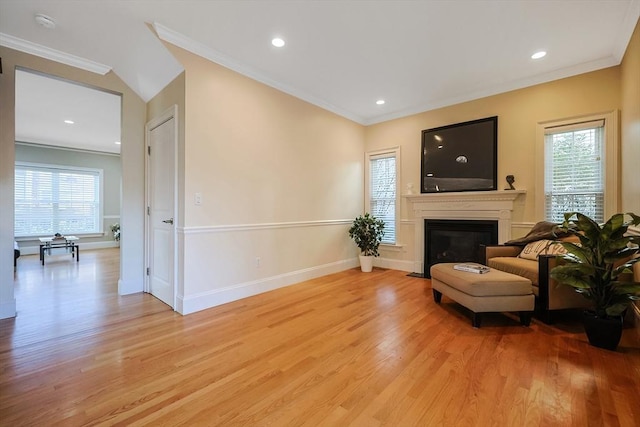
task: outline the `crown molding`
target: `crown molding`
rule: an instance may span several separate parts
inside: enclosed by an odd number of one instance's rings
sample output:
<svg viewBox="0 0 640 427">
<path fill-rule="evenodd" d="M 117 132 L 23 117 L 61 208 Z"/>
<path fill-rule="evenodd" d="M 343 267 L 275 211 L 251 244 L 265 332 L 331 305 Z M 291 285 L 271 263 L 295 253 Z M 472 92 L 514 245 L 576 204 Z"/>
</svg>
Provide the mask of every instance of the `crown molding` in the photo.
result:
<svg viewBox="0 0 640 427">
<path fill-rule="evenodd" d="M 623 58 L 635 28 L 640 18 L 640 0 L 632 0 L 629 5 L 628 9 L 615 42 L 613 54 L 614 58 L 619 62 L 621 62 Z"/>
<path fill-rule="evenodd" d="M 0 45 L 29 54 L 33 55 L 78 68 L 98 74 L 104 75 L 111 71 L 112 67 L 93 61 L 70 54 L 38 44 L 15 37 L 4 33 L 0 33 Z"/>
<path fill-rule="evenodd" d="M 479 99 L 533 86 L 583 74 L 602 69 L 619 65 L 620 61 L 613 56 L 604 58 L 564 68 L 533 76 L 528 78 L 520 79 L 493 86 L 486 89 L 470 92 L 460 96 L 451 97 L 420 105 L 415 107 L 376 117 L 361 123 L 366 126 L 422 113 L 433 110 Z"/>
<path fill-rule="evenodd" d="M 153 26 L 159 38 L 164 41 L 179 47 L 199 56 L 230 69 L 236 72 L 259 82 L 312 104 L 360 124 L 365 124 L 365 119 L 351 112 L 338 107 L 314 96 L 295 89 L 289 86 L 270 78 L 258 71 L 241 63 L 233 58 L 192 39 L 155 21 Z"/>
</svg>

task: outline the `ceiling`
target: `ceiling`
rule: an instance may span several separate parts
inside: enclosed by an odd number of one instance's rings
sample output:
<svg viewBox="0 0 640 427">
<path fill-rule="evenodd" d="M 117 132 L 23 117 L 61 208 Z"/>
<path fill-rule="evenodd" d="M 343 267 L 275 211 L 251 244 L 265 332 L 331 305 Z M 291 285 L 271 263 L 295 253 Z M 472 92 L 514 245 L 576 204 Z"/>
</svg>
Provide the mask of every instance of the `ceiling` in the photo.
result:
<svg viewBox="0 0 640 427">
<path fill-rule="evenodd" d="M 119 153 L 121 129 L 121 95 L 91 88 L 66 81 L 26 71 L 18 70 L 16 74 L 16 102 L 15 111 L 16 141 L 29 143 L 112 153 Z"/>
<path fill-rule="evenodd" d="M 366 125 L 619 64 L 640 15 L 640 0 L 536 0 L 381 1 L 320 1 L 314 0 L 278 1 L 130 0 L 126 1 L 48 0 L 0 0 L 0 44 L 103 73 L 112 70 L 147 102 L 182 71 L 182 67 L 163 45 L 163 39 L 267 84 L 362 124 Z M 55 20 L 56 29 L 47 29 L 33 20 L 38 12 Z M 271 38 L 281 36 L 287 44 L 281 48 L 272 47 Z M 546 58 L 534 61 L 530 55 L 539 50 L 548 51 Z M 386 101 L 382 106 L 375 103 L 380 98 Z"/>
</svg>

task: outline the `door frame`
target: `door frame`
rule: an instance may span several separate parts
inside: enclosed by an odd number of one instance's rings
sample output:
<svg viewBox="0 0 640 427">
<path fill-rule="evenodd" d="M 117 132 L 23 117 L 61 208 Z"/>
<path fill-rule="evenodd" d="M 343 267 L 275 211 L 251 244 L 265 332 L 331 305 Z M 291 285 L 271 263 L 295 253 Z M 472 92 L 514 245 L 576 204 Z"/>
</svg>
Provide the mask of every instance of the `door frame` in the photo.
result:
<svg viewBox="0 0 640 427">
<path fill-rule="evenodd" d="M 149 144 L 151 131 L 169 120 L 174 119 L 174 165 L 173 188 L 174 186 L 173 215 L 174 220 L 172 260 L 173 264 L 173 288 L 172 309 L 176 311 L 177 294 L 178 272 L 177 266 L 178 254 L 177 225 L 179 224 L 178 211 L 178 119 L 178 106 L 174 104 L 156 117 L 147 122 L 145 126 L 145 225 L 145 238 L 144 246 L 145 254 L 144 258 L 145 262 L 144 269 L 144 293 L 150 293 L 150 277 L 147 273 L 147 268 L 149 268 L 152 254 L 152 249 L 150 244 L 151 228 L 149 211 L 151 198 L 150 187 L 151 180 L 150 171 Z"/>
</svg>

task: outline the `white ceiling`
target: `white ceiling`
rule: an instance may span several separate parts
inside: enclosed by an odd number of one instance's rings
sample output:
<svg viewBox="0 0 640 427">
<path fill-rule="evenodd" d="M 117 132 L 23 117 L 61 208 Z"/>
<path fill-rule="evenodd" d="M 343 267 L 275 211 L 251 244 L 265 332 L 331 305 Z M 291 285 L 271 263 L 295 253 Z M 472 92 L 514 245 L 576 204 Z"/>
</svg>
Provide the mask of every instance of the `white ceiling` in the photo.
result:
<svg viewBox="0 0 640 427">
<path fill-rule="evenodd" d="M 16 141 L 113 153 L 120 153 L 120 146 L 115 143 L 120 142 L 121 128 L 121 96 L 65 81 L 25 71 L 19 70 L 16 73 L 16 114 L 15 118 L 16 134 Z M 72 120 L 73 124 L 65 123 L 65 120 Z"/>
<path fill-rule="evenodd" d="M 160 37 L 228 67 L 362 124 L 370 124 L 619 64 L 640 14 L 640 0 L 561 0 L 355 1 L 322 1 L 312 0 L 282 1 L 130 0 L 126 1 L 48 0 L 0 0 L 0 44 L 83 66 L 109 67 L 145 100 L 149 100 L 182 71 L 182 67 L 163 46 Z M 56 21 L 56 28 L 50 31 L 34 22 L 35 13 L 44 13 Z M 275 35 L 284 38 L 287 44 L 279 50 L 269 43 Z M 543 60 L 534 61 L 529 56 L 540 48 L 549 52 Z M 374 103 L 380 98 L 387 100 L 382 107 Z"/>
</svg>

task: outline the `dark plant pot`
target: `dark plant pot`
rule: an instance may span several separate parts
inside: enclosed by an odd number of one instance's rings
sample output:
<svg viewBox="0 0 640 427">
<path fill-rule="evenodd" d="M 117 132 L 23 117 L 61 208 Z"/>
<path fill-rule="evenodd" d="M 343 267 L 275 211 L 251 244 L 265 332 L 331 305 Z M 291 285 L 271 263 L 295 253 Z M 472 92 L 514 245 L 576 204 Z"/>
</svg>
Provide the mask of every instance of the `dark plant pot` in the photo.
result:
<svg viewBox="0 0 640 427">
<path fill-rule="evenodd" d="M 615 350 L 620 342 L 623 326 L 623 316 L 611 317 L 599 317 L 593 311 L 585 310 L 583 316 L 584 327 L 590 344 L 593 346 L 610 350 Z"/>
</svg>

